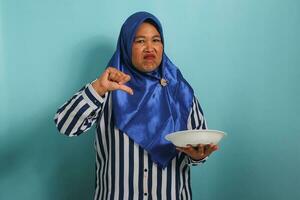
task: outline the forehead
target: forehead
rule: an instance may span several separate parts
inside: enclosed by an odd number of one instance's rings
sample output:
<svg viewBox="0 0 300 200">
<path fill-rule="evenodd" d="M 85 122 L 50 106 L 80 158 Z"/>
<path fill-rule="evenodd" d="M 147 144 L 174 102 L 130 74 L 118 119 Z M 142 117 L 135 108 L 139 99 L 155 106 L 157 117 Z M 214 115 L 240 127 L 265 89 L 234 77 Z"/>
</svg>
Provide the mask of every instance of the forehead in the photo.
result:
<svg viewBox="0 0 300 200">
<path fill-rule="evenodd" d="M 146 22 L 143 22 L 138 28 L 135 35 L 136 37 L 141 36 L 149 36 L 147 35 L 156 36 L 160 36 L 160 34 L 155 26 L 150 23 Z"/>
</svg>

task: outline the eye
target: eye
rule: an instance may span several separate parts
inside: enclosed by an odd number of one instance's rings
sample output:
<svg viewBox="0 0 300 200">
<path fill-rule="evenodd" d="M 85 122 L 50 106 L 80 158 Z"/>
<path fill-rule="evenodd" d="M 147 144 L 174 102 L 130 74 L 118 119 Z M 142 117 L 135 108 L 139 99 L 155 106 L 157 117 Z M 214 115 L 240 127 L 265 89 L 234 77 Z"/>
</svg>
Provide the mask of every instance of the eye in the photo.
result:
<svg viewBox="0 0 300 200">
<path fill-rule="evenodd" d="M 136 42 L 135 43 L 141 44 L 145 43 L 145 40 L 143 39 L 138 39 L 134 41 Z"/>
<path fill-rule="evenodd" d="M 160 43 L 161 41 L 161 39 L 160 38 L 156 38 L 152 40 L 154 41 L 152 42 Z"/>
</svg>

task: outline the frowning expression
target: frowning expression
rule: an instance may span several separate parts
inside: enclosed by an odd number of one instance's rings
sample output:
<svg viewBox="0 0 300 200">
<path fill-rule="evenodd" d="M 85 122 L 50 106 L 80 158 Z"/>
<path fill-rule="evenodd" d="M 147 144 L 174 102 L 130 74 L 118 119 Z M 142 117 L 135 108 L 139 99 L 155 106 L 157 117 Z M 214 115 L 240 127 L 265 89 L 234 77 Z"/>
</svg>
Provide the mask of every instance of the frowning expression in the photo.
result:
<svg viewBox="0 0 300 200">
<path fill-rule="evenodd" d="M 149 72 L 153 71 L 158 68 L 162 60 L 163 48 L 163 46 L 160 34 L 157 30 L 152 24 L 145 22 L 139 26 L 139 27 L 136 32 L 132 47 L 132 63 L 136 69 L 137 69 L 142 72 Z"/>
</svg>

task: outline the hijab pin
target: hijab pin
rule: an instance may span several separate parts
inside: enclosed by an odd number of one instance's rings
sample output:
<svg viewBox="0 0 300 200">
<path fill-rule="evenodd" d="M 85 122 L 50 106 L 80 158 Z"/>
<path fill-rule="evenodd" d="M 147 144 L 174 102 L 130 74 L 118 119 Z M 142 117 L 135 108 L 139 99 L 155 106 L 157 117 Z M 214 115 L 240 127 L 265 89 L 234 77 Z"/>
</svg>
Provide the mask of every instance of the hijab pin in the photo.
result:
<svg viewBox="0 0 300 200">
<path fill-rule="evenodd" d="M 160 78 L 160 83 L 163 87 L 167 85 L 168 83 L 168 81 L 166 79 L 162 78 L 161 80 Z"/>
</svg>

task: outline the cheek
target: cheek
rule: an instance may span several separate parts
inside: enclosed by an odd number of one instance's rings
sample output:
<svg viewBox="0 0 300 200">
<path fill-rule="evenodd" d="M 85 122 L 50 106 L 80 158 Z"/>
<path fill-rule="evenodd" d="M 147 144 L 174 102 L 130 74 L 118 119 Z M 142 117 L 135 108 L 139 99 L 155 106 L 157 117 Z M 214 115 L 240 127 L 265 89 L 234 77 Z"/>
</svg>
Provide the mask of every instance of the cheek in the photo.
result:
<svg viewBox="0 0 300 200">
<path fill-rule="evenodd" d="M 163 49 L 163 47 L 158 48 L 158 51 L 157 51 L 160 59 L 162 59 Z"/>
<path fill-rule="evenodd" d="M 158 44 L 156 48 L 158 53 L 161 54 L 162 54 L 163 50 L 163 45 L 161 43 L 159 46 Z"/>
<path fill-rule="evenodd" d="M 137 47 L 133 47 L 132 50 L 132 57 L 136 59 L 140 58 L 141 54 L 141 49 Z"/>
</svg>

